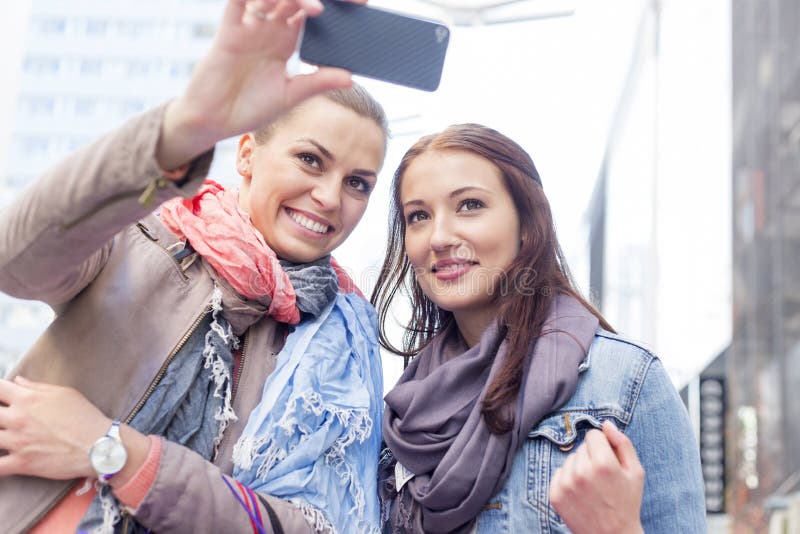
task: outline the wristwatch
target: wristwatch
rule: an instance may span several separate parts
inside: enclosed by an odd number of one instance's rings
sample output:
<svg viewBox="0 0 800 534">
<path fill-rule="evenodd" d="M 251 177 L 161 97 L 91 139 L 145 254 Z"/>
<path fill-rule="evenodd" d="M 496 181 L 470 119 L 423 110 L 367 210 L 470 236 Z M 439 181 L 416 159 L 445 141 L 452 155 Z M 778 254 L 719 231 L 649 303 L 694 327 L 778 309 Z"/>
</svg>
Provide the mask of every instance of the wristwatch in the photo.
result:
<svg viewBox="0 0 800 534">
<path fill-rule="evenodd" d="M 127 460 L 127 451 L 121 439 L 119 429 L 120 421 L 115 419 L 105 435 L 97 440 L 91 447 L 88 454 L 91 465 L 96 472 L 100 480 L 107 481 L 122 470 Z"/>
</svg>

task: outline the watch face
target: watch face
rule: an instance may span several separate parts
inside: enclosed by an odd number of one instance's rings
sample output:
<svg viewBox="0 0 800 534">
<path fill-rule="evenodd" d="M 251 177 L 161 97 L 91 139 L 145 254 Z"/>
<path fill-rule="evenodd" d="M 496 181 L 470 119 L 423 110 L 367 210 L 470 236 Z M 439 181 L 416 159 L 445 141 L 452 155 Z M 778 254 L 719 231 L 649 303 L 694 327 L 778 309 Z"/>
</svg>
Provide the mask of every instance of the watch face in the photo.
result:
<svg viewBox="0 0 800 534">
<path fill-rule="evenodd" d="M 121 441 L 106 436 L 97 441 L 92 447 L 90 451 L 90 459 L 92 466 L 98 473 L 103 475 L 114 474 L 120 471 L 123 467 L 127 459 L 127 453 Z"/>
</svg>

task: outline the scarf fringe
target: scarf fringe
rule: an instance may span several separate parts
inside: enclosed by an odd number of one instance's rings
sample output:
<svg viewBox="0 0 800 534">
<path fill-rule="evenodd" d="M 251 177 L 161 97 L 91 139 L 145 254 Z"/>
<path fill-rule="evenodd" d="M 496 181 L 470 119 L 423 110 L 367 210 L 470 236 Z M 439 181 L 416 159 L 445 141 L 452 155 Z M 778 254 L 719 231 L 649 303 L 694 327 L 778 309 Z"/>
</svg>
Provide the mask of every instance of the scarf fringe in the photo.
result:
<svg viewBox="0 0 800 534">
<path fill-rule="evenodd" d="M 287 436 L 299 435 L 299 443 L 287 451 L 268 436 L 256 439 L 243 437 L 236 443 L 233 453 L 234 464 L 244 470 L 249 470 L 257 463 L 256 477 L 262 480 L 266 480 L 271 469 L 284 459 L 312 433 L 312 429 L 302 422 L 299 416 L 303 412 L 319 416 L 326 412 L 332 414 L 346 431 L 324 452 L 325 461 L 346 485 L 354 503 L 348 513 L 355 513 L 360 532 L 379 532 L 379 529 L 371 528 L 364 519 L 365 497 L 362 483 L 345 456 L 347 447 L 356 442 L 362 443 L 372 434 L 373 422 L 367 409 L 345 409 L 325 404 L 320 394 L 310 389 L 288 403 L 287 408 L 278 423 L 278 427 L 284 430 Z M 318 531 L 327 531 L 333 534 L 337 531 L 323 513 L 301 501 L 291 501 L 301 509 L 308 522 Z M 332 420 L 328 420 L 321 426 L 328 427 L 332 424 Z"/>
<path fill-rule="evenodd" d="M 93 479 L 89 478 L 86 478 L 83 485 L 79 488 L 76 490 L 75 495 L 77 496 L 81 496 L 85 494 L 92 489 L 93 483 Z"/>
<path fill-rule="evenodd" d="M 215 450 L 220 444 L 229 423 L 238 419 L 232 406 L 232 379 L 230 371 L 225 362 L 219 355 L 213 345 L 212 340 L 215 333 L 227 345 L 238 346 L 238 340 L 232 331 L 229 323 L 226 331 L 219 322 L 219 314 L 222 310 L 222 293 L 219 287 L 215 284 L 211 302 L 212 312 L 212 322 L 205 338 L 205 345 L 203 353 L 205 370 L 211 368 L 211 378 L 215 384 L 214 397 L 223 399 L 223 403 L 215 415 L 215 420 L 219 422 L 217 433 L 214 439 Z"/>
<path fill-rule="evenodd" d="M 325 532 L 331 534 L 339 534 L 338 530 L 332 525 L 323 512 L 299 500 L 293 499 L 289 501 L 301 511 L 306 521 L 312 528 L 316 532 Z"/>
<path fill-rule="evenodd" d="M 323 532 L 327 534 L 340 534 L 340 532 L 332 525 L 323 512 L 297 499 L 291 499 L 288 501 L 301 511 L 306 521 L 312 528 L 316 532 Z M 381 534 L 380 528 L 371 528 L 367 522 L 359 520 L 357 527 L 359 533 L 374 534 Z"/>
<path fill-rule="evenodd" d="M 116 500 L 111 493 L 110 489 L 102 482 L 98 479 L 94 484 L 102 506 L 103 520 L 101 525 L 91 530 L 90 534 L 113 534 L 115 525 L 120 521 L 121 516 L 118 504 Z"/>
</svg>

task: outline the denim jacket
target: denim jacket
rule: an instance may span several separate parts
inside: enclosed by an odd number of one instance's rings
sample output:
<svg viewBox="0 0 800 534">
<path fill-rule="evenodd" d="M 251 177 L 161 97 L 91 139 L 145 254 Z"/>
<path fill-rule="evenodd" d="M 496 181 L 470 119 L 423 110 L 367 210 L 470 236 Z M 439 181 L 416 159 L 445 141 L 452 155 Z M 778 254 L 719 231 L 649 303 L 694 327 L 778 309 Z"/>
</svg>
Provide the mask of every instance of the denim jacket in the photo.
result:
<svg viewBox="0 0 800 534">
<path fill-rule="evenodd" d="M 641 518 L 645 534 L 690 534 L 706 532 L 704 493 L 698 448 L 687 413 L 674 387 L 658 359 L 645 349 L 609 332 L 598 331 L 587 357 L 581 365 L 577 391 L 564 407 L 544 418 L 529 434 L 516 456 L 506 485 L 486 506 L 479 516 L 474 530 L 478 533 L 548 534 L 570 532 L 549 503 L 549 483 L 554 473 L 581 444 L 588 429 L 601 427 L 604 420 L 609 419 L 631 439 L 646 473 Z"/>
</svg>

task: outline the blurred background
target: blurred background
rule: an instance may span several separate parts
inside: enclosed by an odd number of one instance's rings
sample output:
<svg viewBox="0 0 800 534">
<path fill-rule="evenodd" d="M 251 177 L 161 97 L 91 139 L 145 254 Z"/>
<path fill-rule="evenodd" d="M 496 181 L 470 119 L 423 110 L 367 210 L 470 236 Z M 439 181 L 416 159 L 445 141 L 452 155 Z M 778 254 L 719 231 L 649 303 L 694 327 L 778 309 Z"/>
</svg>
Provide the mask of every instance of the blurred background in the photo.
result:
<svg viewBox="0 0 800 534">
<path fill-rule="evenodd" d="M 689 410 L 701 449 L 710 532 L 800 532 L 800 408 L 791 391 L 800 386 L 800 7 L 798 0 L 491 0 L 372 0 L 371 4 L 442 21 L 453 28 L 441 88 L 431 94 L 359 78 L 387 108 L 393 133 L 387 160 L 363 223 L 335 254 L 366 294 L 376 281 L 386 239 L 388 186 L 399 157 L 420 136 L 459 122 L 479 122 L 494 127 L 521 143 L 534 158 L 553 207 L 560 239 L 578 283 L 621 333 L 653 349 L 662 359 Z M 48 165 L 129 117 L 178 94 L 212 38 L 225 0 L 20 0 L 4 3 L 0 26 L 0 210 Z M 5 373 L 53 318 L 50 308 L 0 295 L 0 375 Z M 229 186 L 239 183 L 233 165 L 235 139 L 220 143 L 211 176 Z M 401 359 L 384 354 L 386 390 L 391 387 L 402 369 Z"/>
</svg>

